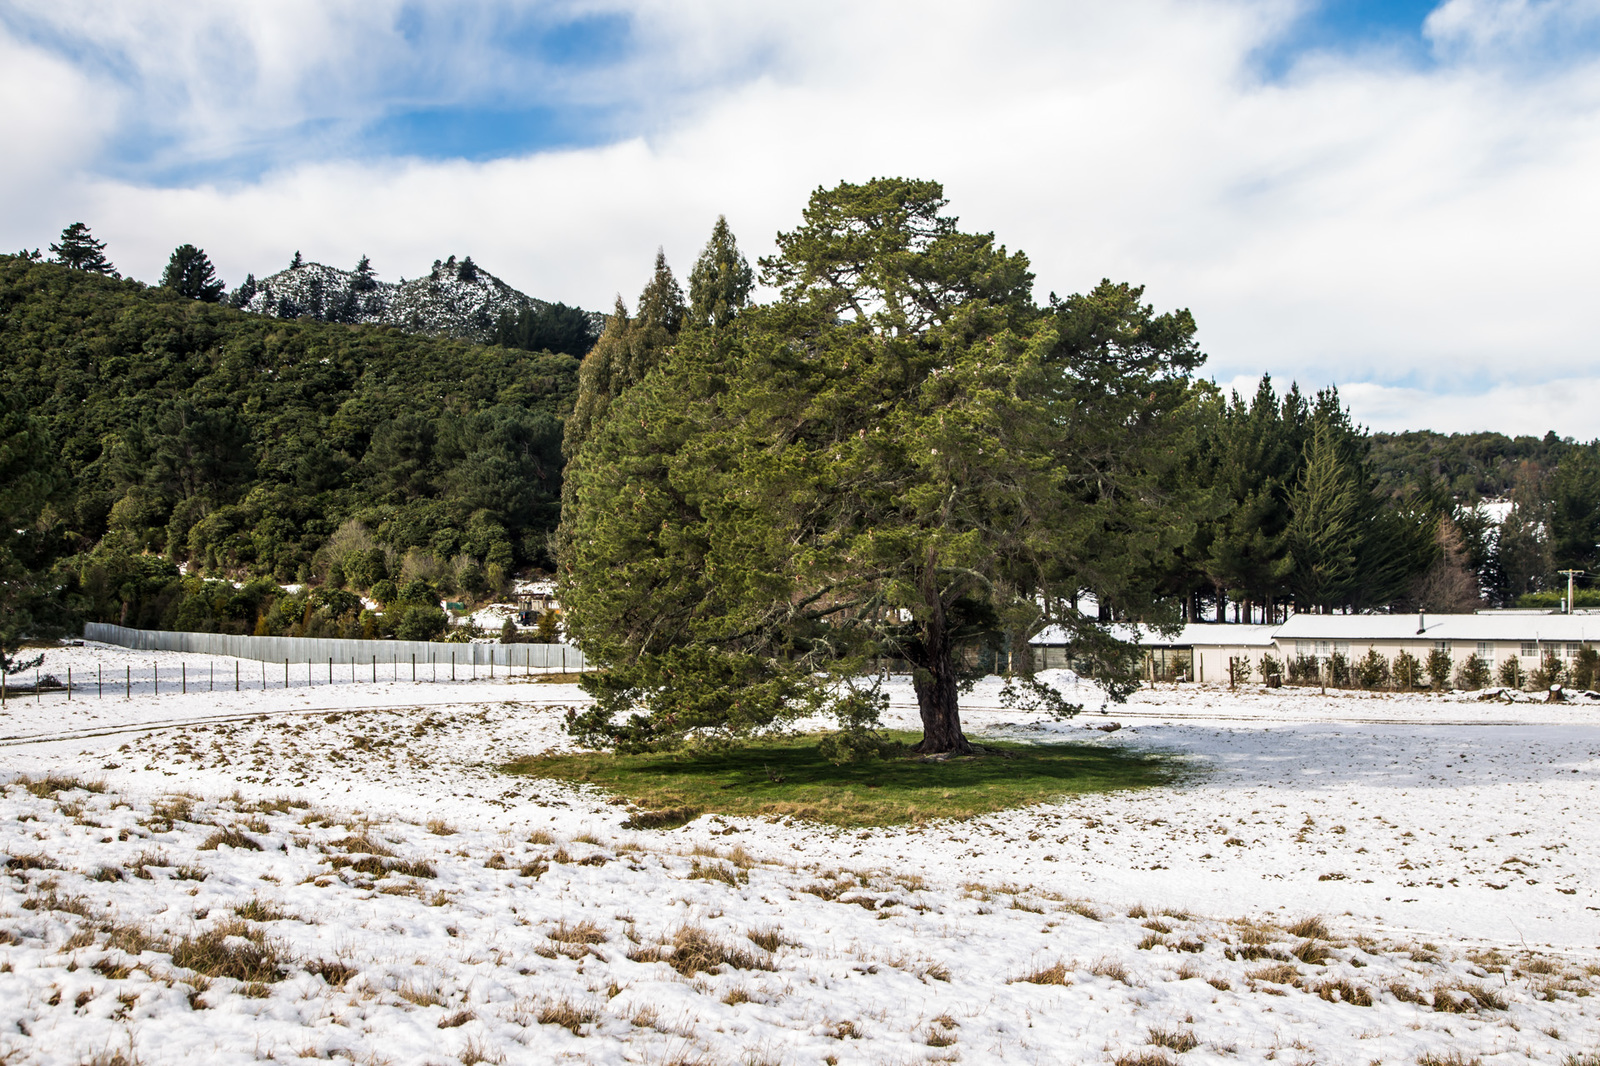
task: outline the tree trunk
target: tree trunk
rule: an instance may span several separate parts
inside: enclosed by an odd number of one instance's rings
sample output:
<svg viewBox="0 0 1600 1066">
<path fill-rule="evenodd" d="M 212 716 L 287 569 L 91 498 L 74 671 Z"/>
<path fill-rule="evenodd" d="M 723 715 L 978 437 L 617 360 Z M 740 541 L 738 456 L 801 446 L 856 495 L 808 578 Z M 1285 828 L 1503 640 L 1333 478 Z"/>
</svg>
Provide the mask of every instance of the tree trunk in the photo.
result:
<svg viewBox="0 0 1600 1066">
<path fill-rule="evenodd" d="M 955 664 L 943 605 L 935 588 L 925 589 L 928 612 L 923 624 L 923 663 L 912 674 L 924 730 L 923 740 L 912 749 L 919 754 L 971 754 L 973 749 L 961 730 Z M 933 585 L 931 569 L 925 580 L 929 586 Z"/>
</svg>

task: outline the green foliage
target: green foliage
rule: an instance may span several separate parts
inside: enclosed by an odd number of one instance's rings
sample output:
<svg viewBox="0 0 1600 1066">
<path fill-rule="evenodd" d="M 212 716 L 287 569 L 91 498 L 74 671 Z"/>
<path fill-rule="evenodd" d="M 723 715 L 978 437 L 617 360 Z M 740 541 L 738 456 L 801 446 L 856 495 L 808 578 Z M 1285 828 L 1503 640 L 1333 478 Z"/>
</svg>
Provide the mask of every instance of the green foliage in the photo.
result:
<svg viewBox="0 0 1600 1066">
<path fill-rule="evenodd" d="M 1368 653 L 1358 661 L 1355 668 L 1356 678 L 1361 687 L 1369 690 L 1382 688 L 1390 682 L 1391 670 L 1388 660 L 1375 649 L 1369 649 Z"/>
<path fill-rule="evenodd" d="M 1389 672 L 1395 685 L 1408 691 L 1416 689 L 1422 681 L 1423 665 L 1416 657 L 1405 651 L 1400 651 L 1394 658 Z"/>
<path fill-rule="evenodd" d="M 214 303 L 219 301 L 226 287 L 223 281 L 216 277 L 213 265 L 204 251 L 190 244 L 183 244 L 176 248 L 170 258 L 160 283 L 161 288 L 170 289 L 187 298 Z"/>
<path fill-rule="evenodd" d="M 56 553 L 79 553 L 65 568 L 86 578 L 83 617 L 133 624 L 160 618 L 182 593 L 175 585 L 158 597 L 136 579 L 128 587 L 139 601 L 102 597 L 99 581 L 136 573 L 139 554 L 153 551 L 207 576 L 268 577 L 284 582 L 339 572 L 357 590 L 377 583 L 409 551 L 442 562 L 468 555 L 486 584 L 489 568 L 550 561 L 545 544 L 559 517 L 562 417 L 577 384 L 575 359 L 403 334 L 392 329 L 273 319 L 28 259 L 0 257 L 0 390 L 32 414 L 51 445 L 30 476 L 58 480 L 39 534 Z M 334 534 L 351 518 L 371 533 L 359 553 L 333 550 Z"/>
<path fill-rule="evenodd" d="M 960 233 L 936 183 L 885 179 L 815 192 L 798 229 L 778 236 L 779 255 L 762 262 L 764 284 L 780 293 L 774 303 L 691 319 L 639 388 L 598 389 L 586 436 L 569 430 L 569 495 L 563 521 L 563 599 L 579 642 L 609 671 L 589 682 L 598 702 L 573 722 L 579 739 L 631 749 L 745 735 L 833 702 L 838 682 L 880 655 L 909 660 L 924 717 L 924 752 L 965 751 L 956 705 L 962 653 L 1001 646 L 1047 621 L 1097 631 L 1067 607 L 1083 589 L 1159 617 L 1151 586 L 1191 529 L 1174 458 L 1192 397 L 1188 372 L 1200 359 L 1187 313 L 1155 314 L 1136 287 L 1110 284 L 1040 309 L 1033 304 L 1027 259 L 995 245 L 992 235 Z M 714 234 L 703 260 L 730 257 L 731 239 Z M 631 350 L 619 334 L 592 354 Z M 716 307 L 719 300 L 691 291 L 693 307 Z"/>
<path fill-rule="evenodd" d="M 1283 678 L 1283 666 L 1277 657 L 1269 653 L 1261 656 L 1259 664 L 1263 682 L 1272 677 Z"/>
<path fill-rule="evenodd" d="M 94 238 L 86 224 L 76 221 L 63 230 L 59 244 L 50 244 L 50 251 L 56 256 L 54 261 L 69 268 L 119 278 L 119 274 L 104 255 L 105 243 Z"/>
<path fill-rule="evenodd" d="M 741 747 L 664 753 L 604 754 L 581 752 L 527 757 L 501 768 L 508 773 L 580 783 L 610 791 L 651 812 L 720 813 L 743 816 L 787 816 L 847 827 L 907 824 L 936 819 L 961 819 L 1032 804 L 1051 802 L 1063 796 L 1166 785 L 1178 778 L 1176 768 L 1163 759 L 1094 744 L 1025 744 L 989 742 L 1007 757 L 926 761 L 883 751 L 876 757 L 833 763 L 820 753 L 820 736 L 760 737 Z M 891 733 L 884 740 L 903 747 L 916 739 L 915 734 Z"/>
<path fill-rule="evenodd" d="M 1230 656 L 1230 684 L 1247 683 L 1253 675 L 1254 667 L 1248 656 Z"/>
<path fill-rule="evenodd" d="M 1432 687 L 1438 691 L 1446 691 L 1449 687 L 1454 665 L 1450 652 L 1437 648 L 1430 651 L 1426 660 L 1426 668 Z"/>
<path fill-rule="evenodd" d="M 1529 685 L 1537 691 L 1550 689 L 1563 684 L 1567 676 L 1567 671 L 1564 661 L 1553 653 L 1546 652 L 1539 667 L 1532 671 L 1528 678 Z"/>
<path fill-rule="evenodd" d="M 15 653 L 25 638 L 45 635 L 49 628 L 45 588 L 38 575 L 39 564 L 49 556 L 52 539 L 39 523 L 48 499 L 58 483 L 59 471 L 43 425 L 0 391 L 0 670 L 10 673 L 31 668 L 43 661 L 41 656 L 22 658 Z"/>
<path fill-rule="evenodd" d="M 1600 679 L 1596 677 L 1600 670 L 1600 652 L 1593 648 L 1583 647 L 1570 669 L 1570 679 L 1572 687 L 1581 690 L 1593 690 Z"/>
<path fill-rule="evenodd" d="M 1352 679 L 1352 667 L 1348 657 L 1339 652 L 1333 652 L 1327 660 L 1328 683 L 1342 688 L 1350 686 Z"/>
<path fill-rule="evenodd" d="M 1497 672 L 1497 680 L 1503 686 L 1515 689 L 1520 689 L 1524 687 L 1528 679 L 1518 657 L 1510 657 L 1501 663 Z"/>
<path fill-rule="evenodd" d="M 1474 652 L 1464 660 L 1457 674 L 1457 686 L 1465 690 L 1474 691 L 1487 687 L 1492 681 L 1491 671 L 1488 663 Z"/>
<path fill-rule="evenodd" d="M 1288 660 L 1288 675 L 1287 680 L 1292 684 L 1316 684 L 1320 677 L 1320 665 L 1317 656 L 1296 655 Z"/>
<path fill-rule="evenodd" d="M 1550 610 L 1558 610 L 1563 607 L 1566 596 L 1564 584 L 1561 588 L 1542 592 L 1527 593 L 1517 597 L 1511 605 L 1520 608 L 1534 608 Z M 1576 609 L 1593 609 L 1600 608 L 1600 588 L 1583 589 L 1578 587 L 1574 592 L 1572 606 Z"/>
<path fill-rule="evenodd" d="M 590 315 L 583 310 L 560 303 L 530 305 L 514 315 L 504 313 L 494 329 L 493 342 L 505 347 L 567 355 L 582 358 L 594 347 L 597 337 Z"/>
</svg>

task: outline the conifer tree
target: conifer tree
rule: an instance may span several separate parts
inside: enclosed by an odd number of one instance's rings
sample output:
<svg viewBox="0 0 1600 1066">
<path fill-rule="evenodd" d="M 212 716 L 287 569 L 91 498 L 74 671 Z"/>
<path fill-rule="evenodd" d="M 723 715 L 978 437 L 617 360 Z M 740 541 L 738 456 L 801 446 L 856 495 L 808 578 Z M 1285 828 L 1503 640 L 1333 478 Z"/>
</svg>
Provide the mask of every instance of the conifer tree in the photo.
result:
<svg viewBox="0 0 1600 1066">
<path fill-rule="evenodd" d="M 304 263 L 301 252 L 297 249 L 294 254 L 289 267 L 290 271 L 303 267 Z"/>
<path fill-rule="evenodd" d="M 100 274 L 119 279 L 119 274 L 104 254 L 105 242 L 95 239 L 83 222 L 75 222 L 63 230 L 59 244 L 50 244 L 50 250 L 55 256 L 55 261 L 72 268 Z"/>
<path fill-rule="evenodd" d="M 1306 607 L 1326 609 L 1346 602 L 1356 580 L 1360 561 L 1360 503 L 1356 478 L 1336 440 L 1334 428 L 1320 421 L 1313 430 L 1305 465 L 1291 496 L 1292 516 L 1286 530 L 1286 541 L 1295 562 L 1289 585 L 1298 602 Z"/>
<path fill-rule="evenodd" d="M 468 283 L 478 281 L 478 270 L 470 255 L 463 258 L 456 270 L 456 279 Z"/>
<path fill-rule="evenodd" d="M 355 267 L 352 288 L 356 293 L 364 293 L 374 291 L 377 287 L 374 271 L 367 256 L 363 254 Z"/>
<path fill-rule="evenodd" d="M 176 248 L 170 258 L 160 283 L 160 287 L 173 290 L 186 297 L 204 302 L 219 302 L 226 285 L 216 277 L 213 265 L 204 251 L 190 244 L 183 244 Z"/>
<path fill-rule="evenodd" d="M 1103 588 L 1129 610 L 1157 610 L 1145 585 L 1192 526 L 1160 512 L 1173 462 L 1172 415 L 1190 402 L 1187 372 L 1200 360 L 1188 314 L 1155 315 L 1137 287 L 1107 284 L 1042 310 L 1033 304 L 1027 259 L 996 245 L 991 235 L 959 232 L 936 182 L 881 179 L 815 192 L 798 229 L 778 236 L 779 255 L 762 262 L 763 282 L 781 293 L 774 303 L 738 311 L 724 329 L 688 327 L 643 387 L 620 391 L 577 452 L 564 514 L 563 599 L 574 636 L 610 669 L 587 682 L 598 702 L 569 725 L 585 743 L 641 748 L 732 736 L 829 705 L 853 734 L 869 732 L 878 701 L 849 682 L 877 655 L 910 659 L 924 727 L 923 753 L 968 752 L 957 703 L 963 653 L 1002 645 L 1005 634 L 1055 620 L 1076 627 L 1081 646 L 1116 655 L 1115 640 L 1066 610 L 1078 590 Z"/>
<path fill-rule="evenodd" d="M 620 295 L 616 307 L 593 351 L 586 357 L 580 370 L 578 394 L 574 411 L 568 420 L 563 451 L 570 460 L 575 458 L 594 428 L 602 421 L 613 399 L 644 378 L 676 340 L 685 314 L 683 294 L 662 253 L 658 249 L 652 278 L 640 295 L 636 316 L 630 318 Z"/>
<path fill-rule="evenodd" d="M 690 274 L 688 321 L 694 327 L 725 328 L 747 302 L 755 278 L 748 262 L 740 252 L 725 216 L 719 216 L 710 238 Z"/>
</svg>

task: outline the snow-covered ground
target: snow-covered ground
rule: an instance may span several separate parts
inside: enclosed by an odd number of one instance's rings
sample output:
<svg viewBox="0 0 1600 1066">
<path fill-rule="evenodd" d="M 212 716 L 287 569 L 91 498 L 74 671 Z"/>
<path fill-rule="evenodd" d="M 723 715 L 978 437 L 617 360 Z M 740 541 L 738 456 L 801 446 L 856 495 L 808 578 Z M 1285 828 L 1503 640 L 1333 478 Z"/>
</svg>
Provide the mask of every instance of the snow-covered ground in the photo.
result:
<svg viewBox="0 0 1600 1066">
<path fill-rule="evenodd" d="M 0 1062 L 211 1062 L 340 1057 L 363 1062 L 1156 1062 L 1163 1055 L 1188 1063 L 1251 1062 L 1562 1062 L 1600 1046 L 1600 833 L 1595 824 L 1600 708 L 1462 699 L 1164 686 L 1100 713 L 1097 693 L 1084 684 L 1085 715 L 1059 724 L 999 708 L 994 682 L 965 698 L 969 732 L 1021 739 L 1071 738 L 1177 753 L 1195 772 L 1175 788 L 1092 796 L 961 822 L 857 832 L 763 819 L 706 817 L 676 831 L 632 832 L 605 795 L 497 773 L 506 758 L 563 745 L 562 714 L 583 697 L 559 678 L 424 679 L 303 667 L 233 688 L 233 660 L 218 660 L 216 692 L 204 659 L 87 646 L 51 652 L 47 672 L 76 679 L 160 664 L 162 687 L 13 700 L 0 718 L 0 781 L 29 775 L 0 798 Z M 916 717 L 907 687 L 892 684 L 892 718 L 908 726 Z M 46 775 L 82 780 L 104 790 L 50 789 Z M 178 695 L 178 664 L 189 663 L 190 694 Z"/>
</svg>

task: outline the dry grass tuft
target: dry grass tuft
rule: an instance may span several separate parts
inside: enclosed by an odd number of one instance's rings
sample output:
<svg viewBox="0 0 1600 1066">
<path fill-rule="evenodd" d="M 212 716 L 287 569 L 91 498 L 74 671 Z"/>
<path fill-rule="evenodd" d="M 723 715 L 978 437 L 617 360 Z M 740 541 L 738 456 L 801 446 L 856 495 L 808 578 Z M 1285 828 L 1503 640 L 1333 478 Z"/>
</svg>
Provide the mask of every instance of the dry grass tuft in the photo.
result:
<svg viewBox="0 0 1600 1066">
<path fill-rule="evenodd" d="M 539 1023 L 557 1025 L 568 1030 L 575 1036 L 583 1036 L 580 1026 L 594 1023 L 598 1017 L 598 1012 L 593 1008 L 581 1006 L 568 999 L 562 999 L 543 1004 L 539 1007 L 536 1016 Z"/>
<path fill-rule="evenodd" d="M 1014 979 L 1010 983 L 1028 983 L 1038 985 L 1049 985 L 1066 986 L 1071 984 L 1071 971 L 1064 962 L 1058 960 L 1051 966 L 1038 969 L 1031 973 Z"/>
<path fill-rule="evenodd" d="M 181 937 L 172 943 L 170 949 L 174 964 L 208 978 L 224 977 L 247 983 L 280 981 L 283 977 L 284 951 L 276 942 L 269 940 L 243 922 L 235 920 L 223 923 L 198 935 Z"/>
<path fill-rule="evenodd" d="M 1301 981 L 1301 974 L 1296 966 L 1288 964 L 1279 964 L 1261 967 L 1246 974 L 1251 980 L 1277 984 L 1289 985 L 1298 987 Z"/>
<path fill-rule="evenodd" d="M 257 897 L 252 897 L 249 901 L 232 909 L 239 918 L 260 922 L 268 922 L 289 919 L 299 920 L 281 910 L 273 903 L 263 901 Z"/>
<path fill-rule="evenodd" d="M 1147 1042 L 1152 1045 L 1169 1049 L 1180 1054 L 1187 1052 L 1199 1046 L 1199 1041 L 1193 1032 L 1187 1029 L 1150 1027 L 1147 1032 Z"/>
<path fill-rule="evenodd" d="M 1287 927 L 1287 932 L 1294 936 L 1309 939 L 1328 939 L 1330 935 L 1328 928 L 1319 916 L 1308 916 Z"/>
<path fill-rule="evenodd" d="M 774 966 L 761 958 L 721 939 L 698 926 L 684 925 L 675 930 L 669 943 L 642 948 L 629 954 L 630 960 L 642 962 L 665 962 L 682 976 L 692 977 L 701 972 L 715 972 L 724 965 L 741 970 L 771 970 Z"/>
<path fill-rule="evenodd" d="M 307 972 L 321 977 L 330 987 L 341 988 L 353 977 L 359 972 L 356 968 L 339 961 L 321 960 L 316 960 L 307 964 L 305 968 Z"/>
<path fill-rule="evenodd" d="M 457 1028 L 475 1019 L 476 1015 L 472 1010 L 464 1008 L 441 1018 L 436 1025 L 439 1030 Z"/>
<path fill-rule="evenodd" d="M 794 946 L 794 942 L 787 940 L 776 926 L 753 928 L 747 930 L 746 937 L 759 947 L 769 952 L 775 952 L 782 946 Z"/>
<path fill-rule="evenodd" d="M 1478 1058 L 1466 1059 L 1459 1050 L 1453 1050 L 1448 1053 L 1429 1052 L 1422 1055 L 1417 1059 L 1418 1066 L 1482 1066 L 1482 1060 Z"/>
<path fill-rule="evenodd" d="M 32 778 L 26 775 L 19 776 L 13 783 L 21 786 L 29 793 L 38 798 L 48 798 L 60 792 L 80 790 L 92 793 L 103 793 L 107 790 L 104 782 L 88 781 L 69 775 L 48 774 L 42 778 Z"/>
<path fill-rule="evenodd" d="M 1113 1061 L 1113 1066 L 1176 1066 L 1177 1061 L 1163 1051 L 1145 1050 L 1121 1055 Z"/>
<path fill-rule="evenodd" d="M 547 933 L 548 939 L 562 943 L 587 945 L 603 943 L 610 939 L 593 920 L 585 920 L 572 925 L 563 920 Z"/>
<path fill-rule="evenodd" d="M 8 855 L 3 867 L 8 871 L 17 872 L 32 870 L 58 870 L 63 869 L 62 865 L 48 856 L 41 853 Z"/>
<path fill-rule="evenodd" d="M 1302 962 L 1308 964 L 1320 964 L 1332 957 L 1332 953 L 1326 946 L 1315 940 L 1305 940 L 1292 951 L 1293 955 Z"/>
<path fill-rule="evenodd" d="M 1107 956 L 1100 959 L 1091 970 L 1091 973 L 1125 984 L 1131 984 L 1129 972 L 1125 966 L 1120 960 Z"/>
<path fill-rule="evenodd" d="M 214 832 L 199 846 L 198 850 L 215 850 L 221 846 L 225 845 L 232 848 L 254 851 L 262 851 L 261 845 L 235 828 L 231 827 L 225 827 Z"/>
<path fill-rule="evenodd" d="M 426 829 L 431 834 L 439 836 L 445 836 L 454 835 L 457 831 L 454 827 L 444 820 L 439 818 L 432 818 L 426 824 Z"/>
<path fill-rule="evenodd" d="M 1363 986 L 1357 985 L 1343 978 L 1319 982 L 1308 987 L 1307 991 L 1328 1002 L 1337 1002 L 1366 1007 L 1374 1005 L 1371 991 Z"/>
<path fill-rule="evenodd" d="M 386 857 L 393 857 L 396 853 L 382 842 L 375 839 L 367 832 L 349 835 L 339 840 L 331 842 L 329 846 L 352 854 L 356 853 Z"/>
</svg>

